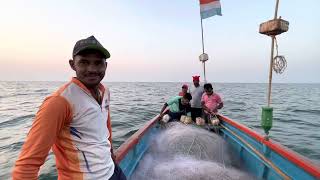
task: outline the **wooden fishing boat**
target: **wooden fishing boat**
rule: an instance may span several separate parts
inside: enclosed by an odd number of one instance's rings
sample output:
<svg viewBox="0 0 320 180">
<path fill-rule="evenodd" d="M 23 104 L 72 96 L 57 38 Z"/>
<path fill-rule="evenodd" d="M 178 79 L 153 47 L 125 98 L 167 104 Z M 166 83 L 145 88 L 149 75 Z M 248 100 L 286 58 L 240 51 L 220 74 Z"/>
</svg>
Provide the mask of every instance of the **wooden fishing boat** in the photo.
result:
<svg viewBox="0 0 320 180">
<path fill-rule="evenodd" d="M 286 148 L 270 139 L 267 140 L 261 135 L 249 128 L 241 124 L 222 115 L 218 115 L 221 123 L 221 127 L 218 134 L 222 136 L 225 141 L 229 144 L 239 157 L 240 161 L 247 171 L 259 179 L 275 180 L 276 179 L 288 179 L 307 180 L 320 179 L 320 168 L 313 164 L 310 160 Z M 130 178 L 137 167 L 140 161 L 149 147 L 149 142 L 151 135 L 162 130 L 158 125 L 159 116 L 156 116 L 135 133 L 118 148 L 115 153 L 116 157 L 116 161 L 120 166 L 127 177 Z"/>
<path fill-rule="evenodd" d="M 230 146 L 240 160 L 243 167 L 250 173 L 258 179 L 274 180 L 283 179 L 312 180 L 320 178 L 320 168 L 304 157 L 288 149 L 266 136 L 264 137 L 251 129 L 241 124 L 222 115 L 218 115 L 220 122 L 220 127 L 217 134 L 221 136 Z M 146 124 L 119 147 L 116 152 L 116 160 L 128 178 L 133 174 L 139 163 L 150 146 L 149 141 L 153 134 L 163 130 L 157 125 L 160 117 L 156 116 Z M 278 10 L 279 0 L 276 0 L 274 19 L 261 24 L 259 32 L 270 36 L 272 40 L 269 73 L 268 100 L 267 107 L 262 107 L 262 127 L 267 135 L 272 126 L 273 112 L 271 105 L 271 96 L 272 74 L 273 70 L 278 73 L 282 73 L 286 67 L 286 61 L 284 56 L 279 56 L 278 53 L 274 57 L 274 43 L 276 43 L 276 36 L 284 32 L 288 31 L 289 22 L 281 19 L 278 15 Z M 204 47 L 203 24 L 202 19 L 217 15 L 221 15 L 221 9 L 219 1 L 200 0 L 201 27 L 202 47 L 202 54 L 198 57 L 203 66 L 204 83 L 206 81 L 205 64 L 209 58 L 205 51 Z"/>
</svg>

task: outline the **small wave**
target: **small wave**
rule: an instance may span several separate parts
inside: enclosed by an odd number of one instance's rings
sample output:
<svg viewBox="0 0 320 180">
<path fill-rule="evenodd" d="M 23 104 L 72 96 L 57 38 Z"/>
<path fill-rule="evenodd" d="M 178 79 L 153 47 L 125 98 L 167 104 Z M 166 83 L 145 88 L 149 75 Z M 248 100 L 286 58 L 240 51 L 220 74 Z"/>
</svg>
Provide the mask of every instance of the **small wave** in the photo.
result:
<svg viewBox="0 0 320 180">
<path fill-rule="evenodd" d="M 20 105 L 31 104 L 34 102 L 30 102 L 26 101 L 27 102 L 21 102 Z"/>
<path fill-rule="evenodd" d="M 35 116 L 33 115 L 27 115 L 23 116 L 17 117 L 7 121 L 3 122 L 0 123 L 0 128 L 5 128 L 15 126 L 20 123 L 23 122 L 24 122 L 33 118 Z"/>
<path fill-rule="evenodd" d="M 47 92 L 47 89 L 36 89 L 38 90 L 34 90 L 34 92 Z"/>
<path fill-rule="evenodd" d="M 124 135 L 124 136 L 126 139 L 130 137 L 136 132 L 138 131 L 136 130 L 131 130 Z"/>
<path fill-rule="evenodd" d="M 134 99 L 131 101 L 136 102 L 144 102 L 145 100 L 146 99 L 137 98 L 139 99 Z"/>
<path fill-rule="evenodd" d="M 31 94 L 29 93 L 16 93 L 18 94 L 14 94 L 14 96 L 23 96 Z"/>
<path fill-rule="evenodd" d="M 9 151 L 15 151 L 20 150 L 24 142 L 18 141 L 20 142 L 16 142 L 8 145 L 2 146 L 0 146 L 0 150 Z"/>
<path fill-rule="evenodd" d="M 229 110 L 229 111 L 234 113 L 237 112 L 245 112 L 245 108 L 232 108 L 230 109 Z"/>
<path fill-rule="evenodd" d="M 226 100 L 224 103 L 224 104 L 228 104 L 237 105 L 245 106 L 247 104 L 244 102 L 242 102 L 230 100 Z"/>
<path fill-rule="evenodd" d="M 57 172 L 55 171 L 50 171 L 52 172 L 40 174 L 39 176 L 39 180 L 44 180 L 47 179 L 45 180 L 52 179 L 57 179 Z M 55 169 L 55 166 L 53 166 L 52 169 Z"/>
<path fill-rule="evenodd" d="M 313 114 L 320 115 L 320 110 L 314 110 L 316 109 L 311 110 L 313 109 L 308 110 L 300 109 L 297 109 L 293 110 L 293 112 L 302 113 L 309 113 Z"/>
<path fill-rule="evenodd" d="M 10 111 L 17 110 L 17 108 L 7 107 L 9 108 L 0 108 L 0 111 L 5 111 L 3 112 L 7 111 Z"/>
<path fill-rule="evenodd" d="M 278 118 L 274 117 L 274 121 L 276 122 L 280 122 L 287 123 L 287 125 L 303 125 L 308 127 L 309 126 L 313 126 L 316 124 L 308 122 L 303 119 L 289 118 L 291 119 L 285 118 Z"/>
</svg>

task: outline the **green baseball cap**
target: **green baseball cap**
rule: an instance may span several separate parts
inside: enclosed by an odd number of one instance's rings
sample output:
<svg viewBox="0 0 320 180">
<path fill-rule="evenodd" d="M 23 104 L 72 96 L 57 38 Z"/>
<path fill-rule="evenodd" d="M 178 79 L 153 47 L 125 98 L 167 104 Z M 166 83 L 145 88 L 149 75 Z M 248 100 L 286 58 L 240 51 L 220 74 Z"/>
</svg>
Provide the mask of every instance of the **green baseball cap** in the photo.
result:
<svg viewBox="0 0 320 180">
<path fill-rule="evenodd" d="M 91 36 L 85 39 L 82 39 L 76 42 L 76 43 L 73 49 L 73 57 L 79 54 L 81 51 L 91 49 L 96 50 L 102 53 L 106 59 L 110 58 L 110 54 L 107 49 L 104 48 L 94 36 Z"/>
</svg>

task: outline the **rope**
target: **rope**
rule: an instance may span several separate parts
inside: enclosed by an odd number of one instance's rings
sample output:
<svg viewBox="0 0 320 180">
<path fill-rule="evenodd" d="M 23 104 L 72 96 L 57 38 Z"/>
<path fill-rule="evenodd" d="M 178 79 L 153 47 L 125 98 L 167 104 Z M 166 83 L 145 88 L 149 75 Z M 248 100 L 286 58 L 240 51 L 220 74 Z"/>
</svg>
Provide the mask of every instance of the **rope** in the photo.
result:
<svg viewBox="0 0 320 180">
<path fill-rule="evenodd" d="M 276 55 L 273 59 L 273 67 L 272 67 L 275 72 L 279 74 L 282 74 L 286 68 L 287 66 L 287 62 L 284 56 L 278 55 L 278 45 L 276 37 L 274 37 L 276 46 Z"/>
<path fill-rule="evenodd" d="M 189 155 L 191 149 L 195 141 L 196 137 L 194 136 L 192 143 L 190 146 L 187 154 Z"/>
<path fill-rule="evenodd" d="M 267 164 L 271 166 L 278 174 L 282 176 L 283 179 L 287 180 L 292 179 L 287 175 L 273 163 L 262 154 L 258 151 L 252 146 L 242 138 L 226 127 L 224 125 L 220 124 L 223 128 L 230 132 L 230 133 L 236 137 L 250 149 L 257 155 Z"/>
</svg>

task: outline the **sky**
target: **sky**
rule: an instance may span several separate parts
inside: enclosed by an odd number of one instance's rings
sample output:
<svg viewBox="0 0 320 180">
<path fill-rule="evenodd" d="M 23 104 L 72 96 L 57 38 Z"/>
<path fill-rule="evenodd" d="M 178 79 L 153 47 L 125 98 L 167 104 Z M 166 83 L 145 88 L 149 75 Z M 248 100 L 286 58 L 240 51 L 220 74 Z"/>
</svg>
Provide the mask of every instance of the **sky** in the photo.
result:
<svg viewBox="0 0 320 180">
<path fill-rule="evenodd" d="M 70 0 L 66 1 L 62 0 L 49 1 L 37 0 L 22 1 L 18 0 L 0 1 L 0 81 L 68 81 L 75 74 L 68 65 L 68 61 L 71 57 L 73 47 L 76 41 L 93 35 L 111 52 L 111 57 L 108 61 L 108 67 L 104 82 L 190 82 L 193 75 L 200 75 L 203 81 L 202 65 L 197 57 L 202 53 L 199 5 L 199 0 L 120 0 Z M 221 0 L 223 16 L 215 16 L 204 20 L 205 51 L 209 56 L 209 60 L 206 64 L 207 81 L 214 82 L 267 83 L 268 79 L 270 56 L 271 38 L 258 33 L 259 24 L 273 18 L 274 12 L 275 0 Z M 282 75 L 273 74 L 273 83 L 320 83 L 320 19 L 320 0 L 280 0 L 278 15 L 290 22 L 289 31 L 278 36 L 279 54 L 285 56 L 288 63 L 286 71 Z"/>
</svg>

